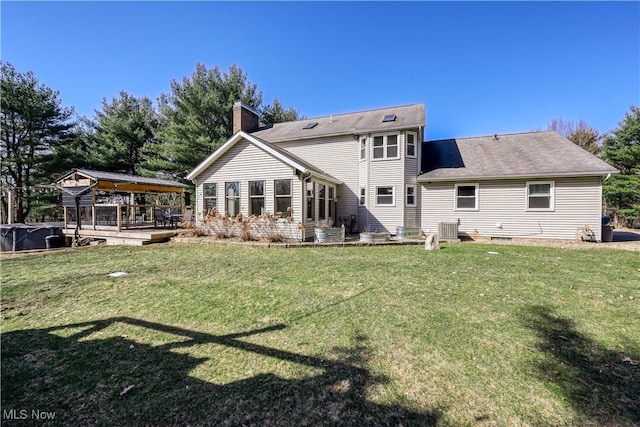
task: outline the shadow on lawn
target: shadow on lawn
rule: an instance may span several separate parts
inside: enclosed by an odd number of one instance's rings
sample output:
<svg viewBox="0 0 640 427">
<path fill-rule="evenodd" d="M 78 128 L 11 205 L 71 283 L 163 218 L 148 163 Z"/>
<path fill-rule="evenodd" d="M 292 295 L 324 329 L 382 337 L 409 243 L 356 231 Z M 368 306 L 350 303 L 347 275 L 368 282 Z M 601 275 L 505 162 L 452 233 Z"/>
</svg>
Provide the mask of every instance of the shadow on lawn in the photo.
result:
<svg viewBox="0 0 640 427">
<path fill-rule="evenodd" d="M 368 358 L 365 337 L 357 337 L 354 347 L 336 350 L 340 355 L 340 360 L 336 361 L 298 354 L 247 342 L 239 338 L 286 328 L 281 325 L 240 333 L 218 336 L 130 318 L 114 318 L 105 320 L 52 328 L 10 332 L 2 334 L 2 396 L 3 424 L 26 414 L 20 425 L 36 422 L 31 410 L 55 412 L 55 423 L 75 425 L 323 425 L 339 426 L 366 425 L 437 425 L 437 412 L 419 413 L 397 405 L 380 405 L 367 400 L 367 388 L 385 381 L 364 368 Z M 301 379 L 285 379 L 270 373 L 261 374 L 231 383 L 218 385 L 193 378 L 188 374 L 208 358 L 195 358 L 185 353 L 188 347 L 201 344 L 214 344 L 319 369 L 320 373 Z M 101 339 L 91 338 L 91 334 L 117 323 L 173 334 L 179 341 L 157 346 L 136 343 L 125 335 Z M 135 386 L 124 394 L 120 393 L 130 385 Z"/>
<path fill-rule="evenodd" d="M 634 343 L 631 352 L 620 352 L 605 348 L 588 337 L 578 332 L 572 320 L 557 317 L 546 307 L 536 306 L 530 308 L 526 316 L 527 325 L 541 338 L 538 348 L 544 352 L 545 360 L 537 366 L 544 380 L 557 384 L 561 393 L 584 419 L 585 423 L 606 426 L 640 426 L 640 352 Z"/>
</svg>

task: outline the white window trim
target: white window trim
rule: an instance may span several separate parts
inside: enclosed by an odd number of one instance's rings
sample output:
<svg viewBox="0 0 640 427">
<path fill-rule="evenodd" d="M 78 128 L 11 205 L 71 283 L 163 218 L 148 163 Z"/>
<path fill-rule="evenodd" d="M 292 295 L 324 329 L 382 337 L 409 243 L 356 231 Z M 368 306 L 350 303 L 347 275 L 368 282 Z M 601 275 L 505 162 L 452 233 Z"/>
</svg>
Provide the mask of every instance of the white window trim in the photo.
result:
<svg viewBox="0 0 640 427">
<path fill-rule="evenodd" d="M 366 206 L 367 202 L 366 204 L 367 198 L 366 200 L 367 194 L 366 187 L 360 187 L 359 198 L 358 196 L 359 202 L 359 206 Z M 364 193 L 363 195 L 363 191 L 364 189 Z M 364 196 L 364 200 L 363 202 L 363 198 Z"/>
<path fill-rule="evenodd" d="M 359 161 L 363 161 L 367 159 L 367 138 L 365 137 L 359 139 L 359 143 L 358 147 L 359 151 Z M 362 144 L 364 140 L 364 155 L 363 157 Z"/>
<path fill-rule="evenodd" d="M 460 183 L 459 184 L 455 184 L 454 189 L 454 211 L 479 211 L 479 183 Z M 469 186 L 475 186 L 475 208 L 460 208 L 456 205 L 458 205 L 458 187 L 465 187 Z"/>
<path fill-rule="evenodd" d="M 396 206 L 395 190 L 395 186 L 391 186 L 381 185 L 382 186 L 377 186 L 375 187 L 374 200 L 374 206 L 388 207 L 392 207 Z M 392 204 L 379 204 L 378 201 L 378 189 L 380 188 L 391 188 L 392 190 L 392 194 L 391 194 L 393 202 Z"/>
<path fill-rule="evenodd" d="M 332 219 L 335 215 L 335 203 L 337 194 L 336 189 L 335 187 L 331 186 L 327 186 L 327 202 L 326 200 L 327 205 L 326 207 L 327 217 Z M 331 196 L 331 193 L 333 193 L 333 196 Z"/>
<path fill-rule="evenodd" d="M 231 199 L 236 200 L 237 198 L 238 204 L 238 213 L 237 214 L 242 212 L 241 199 L 242 189 L 242 185 L 241 181 L 224 181 L 224 205 L 225 213 L 229 211 L 229 200 Z M 227 192 L 228 190 L 227 186 L 230 184 L 235 184 L 236 182 L 238 185 L 238 196 L 229 196 Z"/>
<path fill-rule="evenodd" d="M 418 143 L 417 142 L 417 133 L 415 132 L 406 132 L 405 141 L 405 149 L 406 157 L 409 158 L 417 158 Z M 414 155 L 409 155 L 408 152 L 409 152 L 408 147 L 409 143 L 408 142 L 408 135 L 413 135 L 414 137 L 414 141 L 413 146 L 414 144 Z"/>
<path fill-rule="evenodd" d="M 371 161 L 376 161 L 391 160 L 400 159 L 401 155 L 401 151 L 400 134 L 396 132 L 391 133 L 371 135 L 370 144 L 371 157 Z M 388 136 L 393 136 L 391 135 L 396 135 L 397 146 L 397 156 L 393 157 L 387 157 L 388 145 Z M 374 143 L 375 137 L 383 137 L 383 157 L 379 158 L 374 158 Z"/>
<path fill-rule="evenodd" d="M 548 212 L 555 211 L 555 181 L 527 181 L 525 188 L 525 207 L 526 211 L 537 212 Z M 535 185 L 538 184 L 550 184 L 550 208 L 529 208 L 529 189 L 530 185 Z"/>
<path fill-rule="evenodd" d="M 307 178 L 309 179 L 304 181 L 304 192 L 305 196 L 304 200 L 305 220 L 311 221 L 315 220 L 316 214 L 315 188 L 315 182 L 311 178 Z M 312 204 L 311 217 L 309 216 L 308 201 L 310 199 L 312 200 Z M 309 186 L 311 188 L 309 191 Z M 311 194 L 309 197 L 309 193 Z"/>
<path fill-rule="evenodd" d="M 266 181 L 264 180 L 251 180 L 248 182 L 249 208 L 249 212 L 250 216 L 252 214 L 251 212 L 253 199 L 263 199 L 263 205 L 264 203 L 263 211 L 267 211 L 266 210 Z M 254 182 L 262 182 L 263 195 L 252 195 L 251 193 L 252 183 Z"/>
<path fill-rule="evenodd" d="M 289 207 L 293 210 L 293 180 L 286 178 L 280 179 L 273 179 L 273 191 L 274 211 L 274 215 L 277 210 L 278 200 L 280 198 L 290 198 L 290 203 Z M 289 194 L 285 195 L 284 194 L 278 195 L 277 192 L 277 188 L 276 181 L 289 181 Z M 282 212 L 282 218 L 286 218 L 294 211 L 288 212 Z"/>
<path fill-rule="evenodd" d="M 407 185 L 405 189 L 405 206 L 412 207 L 416 207 L 417 205 L 417 186 L 415 185 Z M 413 193 L 414 203 L 410 204 L 407 199 L 408 197 L 408 191 L 409 187 L 413 189 Z"/>
<path fill-rule="evenodd" d="M 218 183 L 216 182 L 206 182 L 202 184 L 202 209 L 205 209 L 207 205 L 207 200 L 211 200 L 212 199 L 216 201 L 216 210 L 218 207 Z M 216 186 L 216 190 L 215 195 L 211 196 L 207 196 L 207 191 L 205 187 L 208 185 L 214 185 Z"/>
<path fill-rule="evenodd" d="M 327 204 L 328 196 L 328 185 L 322 182 L 317 182 L 317 196 L 316 201 L 318 208 L 317 213 L 318 211 L 317 220 L 322 221 L 328 219 L 328 202 Z M 324 196 L 322 197 L 321 187 L 324 187 Z M 323 210 L 323 215 L 320 214 Z"/>
</svg>

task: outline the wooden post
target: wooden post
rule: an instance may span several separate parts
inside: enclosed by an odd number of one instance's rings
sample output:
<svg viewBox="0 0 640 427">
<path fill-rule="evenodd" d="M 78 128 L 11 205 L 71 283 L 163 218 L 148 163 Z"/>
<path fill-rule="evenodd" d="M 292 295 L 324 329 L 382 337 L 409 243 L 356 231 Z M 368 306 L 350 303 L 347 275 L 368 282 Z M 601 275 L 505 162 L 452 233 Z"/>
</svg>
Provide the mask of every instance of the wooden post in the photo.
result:
<svg viewBox="0 0 640 427">
<path fill-rule="evenodd" d="M 15 197 L 15 193 L 13 188 L 8 188 L 7 193 L 7 224 L 13 224 L 14 222 L 14 211 Z"/>
<path fill-rule="evenodd" d="M 76 212 L 76 228 L 74 234 L 74 239 L 72 245 L 74 248 L 78 246 L 79 237 L 80 233 L 81 226 L 80 207 L 79 201 L 81 196 L 80 194 L 79 194 L 74 195 L 74 196 Z"/>
<path fill-rule="evenodd" d="M 96 190 L 94 186 L 91 190 L 92 200 L 92 226 L 93 230 L 96 230 L 98 218 L 97 219 L 96 199 Z"/>
<path fill-rule="evenodd" d="M 120 202 L 117 205 L 117 231 L 120 232 L 121 232 L 122 222 L 122 216 L 121 218 L 122 212 L 122 206 Z"/>
<path fill-rule="evenodd" d="M 127 228 L 129 228 L 131 222 L 135 223 L 136 219 L 136 207 L 135 194 L 134 192 L 130 192 L 129 199 L 129 204 L 130 208 L 128 213 L 127 222 Z"/>
</svg>

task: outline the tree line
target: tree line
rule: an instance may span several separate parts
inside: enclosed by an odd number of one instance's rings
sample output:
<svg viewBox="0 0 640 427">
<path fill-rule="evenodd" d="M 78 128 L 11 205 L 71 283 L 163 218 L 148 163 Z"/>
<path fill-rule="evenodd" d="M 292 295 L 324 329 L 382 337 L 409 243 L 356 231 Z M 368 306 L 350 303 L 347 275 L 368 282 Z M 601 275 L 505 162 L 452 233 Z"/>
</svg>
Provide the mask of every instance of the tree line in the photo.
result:
<svg viewBox="0 0 640 427">
<path fill-rule="evenodd" d="M 602 158 L 621 172 L 608 178 L 603 183 L 604 208 L 605 212 L 611 215 L 616 226 L 640 227 L 640 108 L 632 105 L 616 129 L 606 134 L 601 134 L 582 119 L 576 123 L 558 118 L 552 119 L 547 126 L 547 130 L 555 131 L 587 151 Z"/>
<path fill-rule="evenodd" d="M 162 94 L 156 102 L 145 96 L 137 97 L 122 90 L 117 97 L 110 100 L 103 98 L 101 108 L 91 117 L 78 117 L 72 108 L 62 106 L 59 93 L 39 82 L 32 72 L 21 73 L 8 62 L 1 62 L 0 123 L 1 142 L 0 151 L 1 181 L 3 189 L 13 189 L 15 197 L 15 222 L 28 222 L 60 219 L 59 192 L 51 187 L 52 181 L 71 169 L 78 167 L 170 179 L 185 182 L 186 175 L 232 135 L 232 108 L 235 101 L 240 100 L 260 112 L 263 125 L 299 119 L 299 113 L 294 107 L 285 107 L 277 97 L 272 104 L 264 104 L 262 93 L 239 66 L 233 65 L 226 71 L 197 64 L 193 74 L 180 80 L 171 80 L 169 93 Z M 8 205 L 4 190 L 0 207 L 2 223 L 6 222 Z"/>
<path fill-rule="evenodd" d="M 20 73 L 10 63 L 1 62 L 0 123 L 0 163 L 2 188 L 13 188 L 16 199 L 15 222 L 54 220 L 60 219 L 59 192 L 51 187 L 52 181 L 74 167 L 79 167 L 185 181 L 186 175 L 232 135 L 232 106 L 235 101 L 240 100 L 260 112 L 263 125 L 301 119 L 296 108 L 285 106 L 276 98 L 272 104 L 263 104 L 262 93 L 239 66 L 233 65 L 226 71 L 197 64 L 194 73 L 179 80 L 171 80 L 169 93 L 162 94 L 155 103 L 146 96 L 136 97 L 124 91 L 109 101 L 105 97 L 100 108 L 91 118 L 75 116 L 73 108 L 62 106 L 59 93 L 39 82 L 32 72 Z M 640 108 L 632 105 L 616 129 L 606 134 L 601 134 L 581 119 L 577 124 L 553 118 L 546 129 L 556 131 L 584 149 L 601 157 L 621 172 L 606 180 L 603 187 L 605 208 L 619 225 L 635 226 L 640 222 Z M 0 205 L 0 220 L 7 222 L 7 201 L 4 190 Z"/>
</svg>

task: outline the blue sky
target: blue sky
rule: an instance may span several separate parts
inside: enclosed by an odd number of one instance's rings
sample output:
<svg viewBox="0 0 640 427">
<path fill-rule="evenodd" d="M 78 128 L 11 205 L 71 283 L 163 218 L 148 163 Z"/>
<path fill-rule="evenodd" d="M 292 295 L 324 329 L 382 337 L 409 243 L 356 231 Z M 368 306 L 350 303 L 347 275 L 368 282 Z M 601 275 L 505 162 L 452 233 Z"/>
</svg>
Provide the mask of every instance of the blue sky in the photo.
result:
<svg viewBox="0 0 640 427">
<path fill-rule="evenodd" d="M 267 104 L 275 97 L 309 117 L 424 102 L 427 112 L 427 139 L 522 132 L 545 127 L 552 118 L 576 121 L 582 118 L 601 132 L 612 131 L 632 105 L 640 105 L 640 2 L 306 2 L 13 2 L 1 1 L 1 58 L 23 72 L 32 71 L 41 82 L 60 92 L 64 106 L 73 106 L 78 114 L 92 116 L 104 97 L 111 100 L 120 90 L 154 99 L 169 89 L 171 80 L 191 75 L 197 62 L 227 70 L 231 64 L 238 64 L 263 93 Z"/>
</svg>

